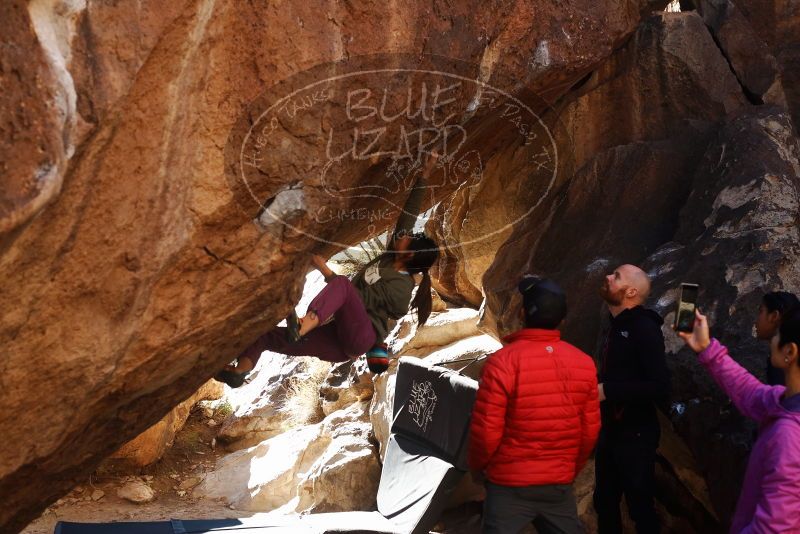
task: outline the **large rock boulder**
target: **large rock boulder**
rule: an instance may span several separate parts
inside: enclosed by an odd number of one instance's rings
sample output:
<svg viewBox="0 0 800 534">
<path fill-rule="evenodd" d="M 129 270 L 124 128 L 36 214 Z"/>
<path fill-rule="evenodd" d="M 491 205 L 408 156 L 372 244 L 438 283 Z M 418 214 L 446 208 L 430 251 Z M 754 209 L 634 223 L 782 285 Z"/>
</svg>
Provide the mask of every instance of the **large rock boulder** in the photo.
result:
<svg viewBox="0 0 800 534">
<path fill-rule="evenodd" d="M 325 380 L 318 391 L 321 398 L 321 407 L 324 414 L 329 415 L 354 403 L 369 401 L 372 397 L 374 389 L 373 380 L 373 374 L 369 371 L 365 357 L 361 357 L 355 360 L 339 363 L 332 366 Z"/>
<path fill-rule="evenodd" d="M 650 256 L 645 264 L 654 276 L 654 300 L 656 309 L 670 322 L 673 318 L 678 285 L 682 280 L 701 284 L 699 307 L 709 316 L 713 334 L 728 346 L 734 358 L 756 376 L 763 379 L 768 348 L 757 341 L 752 334 L 756 311 L 764 292 L 776 290 L 800 291 L 800 273 L 796 260 L 800 247 L 797 221 L 800 193 L 800 147 L 787 112 L 775 108 L 767 108 L 732 119 L 727 122 L 707 149 L 695 176 L 693 192 L 681 213 L 681 224 L 674 241 L 666 244 Z M 668 341 L 668 359 L 673 375 L 673 404 L 670 414 L 675 429 L 688 445 L 708 483 L 711 499 L 720 518 L 730 518 L 735 503 L 746 460 L 754 435 L 754 425 L 743 418 L 697 362 L 694 355 L 670 332 L 665 334 Z"/>
<path fill-rule="evenodd" d="M 469 246 L 460 246 L 452 255 L 463 251 L 464 261 L 472 266 L 470 282 L 487 295 L 483 325 L 506 333 L 518 325 L 516 285 L 518 273 L 544 271 L 573 286 L 580 285 L 582 294 L 593 289 L 599 274 L 618 258 L 642 257 L 671 237 L 676 227 L 676 214 L 689 192 L 692 170 L 720 119 L 747 105 L 740 87 L 702 20 L 696 13 L 665 13 L 649 18 L 625 46 L 593 72 L 581 86 L 567 96 L 562 106 L 547 115 L 547 124 L 553 124 L 560 165 L 555 185 L 548 191 L 535 185 L 539 170 L 514 159 L 513 148 L 497 155 L 496 169 L 502 169 L 503 178 L 481 182 L 486 185 L 469 200 L 454 196 L 452 203 L 468 202 L 458 238 L 462 241 L 471 239 L 485 223 L 500 229 L 517 220 L 512 229 L 491 238 L 495 250 L 471 255 Z M 589 326 L 595 311 L 586 306 L 573 306 L 572 322 Z M 439 212 L 464 209 L 442 203 Z M 520 219 L 530 206 L 538 206 L 533 212 Z M 561 266 L 584 265 L 583 271 Z M 583 333 L 587 338 L 596 335 L 596 331 Z M 453 297 L 442 287 L 443 296 Z M 450 233 L 458 230 L 446 225 Z"/>
<path fill-rule="evenodd" d="M 390 430 L 393 419 L 393 409 L 396 379 L 397 361 L 395 360 L 390 362 L 389 369 L 380 375 L 375 379 L 375 389 L 373 397 L 370 404 L 370 420 L 378 446 L 381 462 L 385 458 L 386 450 L 390 434 Z"/>
<path fill-rule="evenodd" d="M 0 21 L 4 44 L 0 52 L 0 70 L 3 74 L 3 90 L 0 98 L 0 158 L 3 162 L 3 188 L 0 197 L 0 254 L 4 251 L 35 214 L 56 197 L 60 191 L 67 162 L 75 147 L 70 135 L 75 119 L 75 93 L 58 49 L 58 43 L 48 17 L 31 16 L 22 2 L 5 2 L 0 8 Z M 36 34 L 47 32 L 45 39 Z"/>
<path fill-rule="evenodd" d="M 759 98 L 766 103 L 781 104 L 781 98 L 785 95 L 785 104 L 789 109 L 796 133 L 800 118 L 800 23 L 796 3 L 784 0 L 698 0 L 695 4 L 717 36 L 721 47 L 745 87 L 752 91 L 753 102 L 759 103 Z M 772 78 L 773 83 L 766 92 L 762 92 Z M 769 53 L 764 52 L 765 46 Z"/>
<path fill-rule="evenodd" d="M 223 384 L 214 380 L 210 380 L 205 384 L 193 395 L 174 408 L 163 418 L 134 439 L 125 444 L 110 457 L 107 463 L 121 469 L 127 469 L 146 466 L 158 461 L 172 444 L 176 435 L 184 426 L 192 409 L 196 403 L 202 400 L 215 400 L 221 398 L 225 392 Z"/>
<path fill-rule="evenodd" d="M 293 429 L 266 440 L 254 447 L 232 453 L 219 461 L 215 470 L 207 475 L 202 484 L 193 491 L 195 495 L 225 500 L 233 509 L 249 511 L 291 513 L 374 509 L 380 471 L 378 456 L 372 443 L 372 430 L 368 415 L 368 402 L 352 404 L 345 409 L 332 413 L 319 423 Z"/>
<path fill-rule="evenodd" d="M 318 422 L 322 418 L 318 388 L 330 368 L 330 364 L 311 357 L 300 357 L 288 358 L 283 355 L 267 352 L 262 355 L 251 382 L 236 390 L 231 391 L 229 398 L 234 411 L 222 422 L 217 438 L 231 450 L 250 447 L 296 426 Z"/>
<path fill-rule="evenodd" d="M 697 4 L 698 11 L 714 36 L 716 42 L 728 61 L 741 86 L 746 97 L 755 104 L 761 104 L 765 102 L 786 105 L 781 77 L 776 60 L 768 46 L 752 25 L 745 14 L 733 2 L 716 0 L 702 0 Z"/>
<path fill-rule="evenodd" d="M 482 82 L 498 85 L 512 96 L 528 90 L 553 102 L 630 38 L 642 17 L 667 2 L 640 0 L 484 2 L 476 0 L 438 6 L 385 4 L 369 12 L 346 4 L 294 3 L 278 10 L 264 0 L 251 3 L 196 0 L 177 2 L 75 2 L 63 0 L 8 0 L 0 8 L 0 67 L 5 81 L 0 122 L 0 157 L 7 186 L 0 193 L 0 300 L 5 304 L 0 324 L 3 359 L 0 424 L 5 438 L 0 457 L 0 530 L 16 531 L 111 453 L 166 415 L 248 344 L 283 317 L 298 298 L 310 251 L 330 252 L 379 233 L 393 223 L 406 193 L 394 181 L 387 156 L 351 152 L 357 163 L 330 167 L 318 157 L 327 148 L 342 149 L 353 131 L 353 123 L 342 123 L 347 93 L 384 80 L 340 77 L 332 92 L 317 91 L 286 102 L 294 83 L 319 82 L 344 73 L 365 54 L 383 54 L 379 64 L 421 69 L 462 62 L 465 85 L 449 125 L 470 127 L 470 147 L 490 151 L 507 142 L 511 129 L 490 118 L 474 88 Z M 287 148 L 251 165 L 255 181 L 241 180 L 224 156 L 236 153 L 232 128 L 256 123 L 265 100 L 282 106 L 250 140 L 262 147 Z M 373 199 L 333 194 L 363 186 L 382 188 L 380 207 Z M 456 172 L 440 184 L 444 196 L 470 177 Z M 419 82 L 420 74 L 394 84 L 400 102 L 410 81 Z M 330 168 L 337 172 L 333 191 L 320 182 Z M 399 128 L 384 140 L 397 148 L 404 139 Z M 432 117 L 424 114 L 408 121 L 410 132 Z M 331 144 L 324 135 L 344 125 Z M 289 226 L 268 218 L 277 214 Z M 328 94 L 336 101 L 319 104 Z"/>
<path fill-rule="evenodd" d="M 469 308 L 453 308 L 438 312 L 433 312 L 424 325 L 420 327 L 415 313 L 408 314 L 399 321 L 387 342 L 392 352 L 396 354 L 410 355 L 414 354 L 425 355 L 437 348 L 471 336 L 479 335 L 481 333 L 478 328 L 479 312 Z"/>
</svg>

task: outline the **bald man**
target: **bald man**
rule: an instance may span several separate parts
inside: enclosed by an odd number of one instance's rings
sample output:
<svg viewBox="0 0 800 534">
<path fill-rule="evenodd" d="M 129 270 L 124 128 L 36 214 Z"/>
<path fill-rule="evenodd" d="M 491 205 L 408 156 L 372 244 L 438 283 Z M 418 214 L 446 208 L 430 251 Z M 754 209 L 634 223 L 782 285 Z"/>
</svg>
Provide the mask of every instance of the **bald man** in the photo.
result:
<svg viewBox="0 0 800 534">
<path fill-rule="evenodd" d="M 600 291 L 611 315 L 610 326 L 598 359 L 599 377 L 598 393 L 601 404 L 602 427 L 596 450 L 594 503 L 598 516 L 598 533 L 603 534 L 622 533 L 620 503 L 623 493 L 638 534 L 654 534 L 660 532 L 660 523 L 654 507 L 654 473 L 656 453 L 660 437 L 660 430 L 655 403 L 669 399 L 670 379 L 665 360 L 664 338 L 661 330 L 662 318 L 655 312 L 644 307 L 650 291 L 650 280 L 645 272 L 633 265 L 622 265 L 606 276 Z"/>
</svg>

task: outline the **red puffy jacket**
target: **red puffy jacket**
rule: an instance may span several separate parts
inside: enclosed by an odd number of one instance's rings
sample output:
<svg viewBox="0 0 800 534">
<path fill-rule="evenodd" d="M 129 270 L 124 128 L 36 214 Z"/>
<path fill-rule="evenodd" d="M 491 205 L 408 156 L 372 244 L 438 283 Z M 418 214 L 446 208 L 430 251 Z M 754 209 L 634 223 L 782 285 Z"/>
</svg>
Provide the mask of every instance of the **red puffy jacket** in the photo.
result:
<svg viewBox="0 0 800 534">
<path fill-rule="evenodd" d="M 469 465 L 472 470 L 484 472 L 489 481 L 503 486 L 518 486 L 572 483 L 585 464 L 596 442 L 600 427 L 600 417 L 595 364 L 590 357 L 575 347 L 561 340 L 558 330 L 524 329 L 503 338 L 507 345 L 489 357 L 483 369 L 476 401 L 472 412 L 469 449 Z"/>
</svg>

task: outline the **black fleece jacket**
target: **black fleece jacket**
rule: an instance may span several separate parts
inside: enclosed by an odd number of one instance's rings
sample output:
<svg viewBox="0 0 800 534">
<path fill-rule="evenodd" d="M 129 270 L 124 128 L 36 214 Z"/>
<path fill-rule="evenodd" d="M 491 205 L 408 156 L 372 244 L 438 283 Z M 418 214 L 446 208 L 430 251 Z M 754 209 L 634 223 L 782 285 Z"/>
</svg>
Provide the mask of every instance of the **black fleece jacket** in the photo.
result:
<svg viewBox="0 0 800 534">
<path fill-rule="evenodd" d="M 599 382 L 603 383 L 606 401 L 601 403 L 602 426 L 608 430 L 633 429 L 658 423 L 655 404 L 668 400 L 671 387 L 669 371 L 666 365 L 664 340 L 661 328 L 663 321 L 657 312 L 638 306 L 623 311 L 612 319 L 599 359 Z"/>
</svg>

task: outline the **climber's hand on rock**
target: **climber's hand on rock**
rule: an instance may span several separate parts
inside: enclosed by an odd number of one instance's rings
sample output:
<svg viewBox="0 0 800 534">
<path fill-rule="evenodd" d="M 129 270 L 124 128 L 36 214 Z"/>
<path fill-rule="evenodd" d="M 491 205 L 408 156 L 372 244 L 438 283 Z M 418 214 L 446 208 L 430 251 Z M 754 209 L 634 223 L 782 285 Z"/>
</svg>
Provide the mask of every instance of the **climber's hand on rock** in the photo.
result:
<svg viewBox="0 0 800 534">
<path fill-rule="evenodd" d="M 312 256 L 312 262 L 316 269 L 319 270 L 326 280 L 336 274 L 328 267 L 326 260 L 322 257 L 316 254 Z"/>
<path fill-rule="evenodd" d="M 430 176 L 435 168 L 439 158 L 438 152 L 434 151 L 428 157 L 425 162 L 423 169 L 423 176 L 427 178 Z"/>
<path fill-rule="evenodd" d="M 313 256 L 312 254 L 312 262 L 316 268 L 320 269 L 324 267 L 327 267 L 327 263 L 326 260 L 319 255 L 314 254 Z"/>
</svg>

